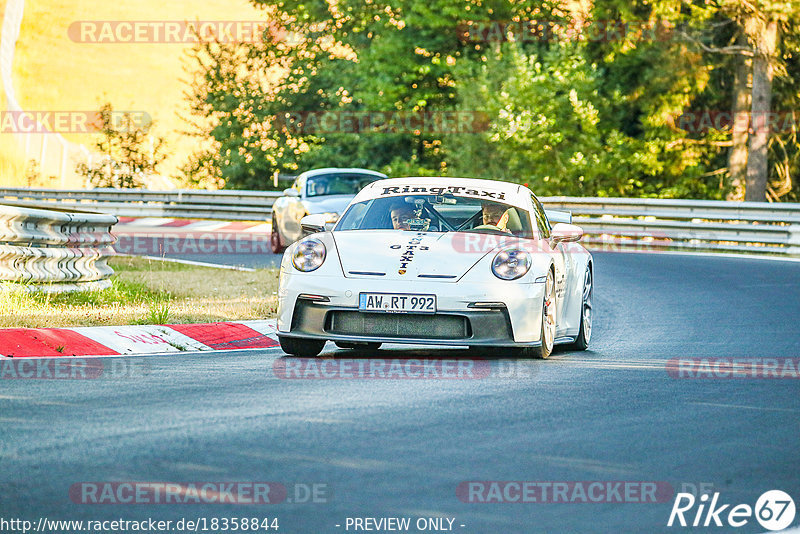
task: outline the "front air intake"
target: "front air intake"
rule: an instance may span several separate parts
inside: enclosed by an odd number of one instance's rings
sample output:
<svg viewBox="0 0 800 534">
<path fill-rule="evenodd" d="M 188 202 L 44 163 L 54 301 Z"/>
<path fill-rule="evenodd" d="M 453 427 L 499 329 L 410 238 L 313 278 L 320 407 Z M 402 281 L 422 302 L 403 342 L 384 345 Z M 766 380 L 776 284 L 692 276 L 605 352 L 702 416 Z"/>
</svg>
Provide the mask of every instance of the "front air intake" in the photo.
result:
<svg viewBox="0 0 800 534">
<path fill-rule="evenodd" d="M 370 313 L 366 313 L 355 311 L 333 311 L 330 315 L 326 330 L 332 334 L 383 337 L 391 337 L 421 339 L 466 339 L 471 337 L 471 328 L 467 317 L 458 315 L 450 315 Z"/>
</svg>

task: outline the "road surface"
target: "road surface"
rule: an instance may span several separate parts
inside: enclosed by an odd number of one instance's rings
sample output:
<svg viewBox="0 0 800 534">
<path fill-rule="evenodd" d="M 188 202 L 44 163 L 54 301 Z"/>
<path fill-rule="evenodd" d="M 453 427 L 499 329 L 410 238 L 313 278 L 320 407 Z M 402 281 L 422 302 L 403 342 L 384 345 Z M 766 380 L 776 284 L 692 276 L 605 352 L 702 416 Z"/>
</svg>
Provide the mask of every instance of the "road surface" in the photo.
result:
<svg viewBox="0 0 800 534">
<path fill-rule="evenodd" d="M 560 532 L 675 532 L 692 530 L 666 527 L 674 499 L 653 503 L 465 503 L 455 491 L 463 481 L 657 481 L 679 491 L 685 485 L 711 484 L 723 503 L 753 505 L 760 494 L 775 488 L 789 493 L 800 505 L 800 381 L 789 379 L 676 379 L 666 370 L 670 358 L 796 358 L 800 353 L 800 263 L 662 254 L 596 253 L 595 333 L 589 352 L 559 352 L 547 361 L 522 360 L 505 364 L 512 375 L 463 380 L 281 379 L 273 370 L 293 362 L 276 349 L 127 359 L 142 368 L 125 380 L 3 380 L 0 396 L 0 508 L 3 518 L 83 520 L 278 517 L 281 533 L 346 533 L 347 518 L 368 517 L 453 518 L 453 532 L 473 533 Z M 270 481 L 288 488 L 290 500 L 304 500 L 304 489 L 316 483 L 321 502 L 262 504 L 79 504 L 70 499 L 70 486 L 89 481 L 145 482 Z M 400 359 L 469 358 L 463 350 L 408 349 L 395 344 L 363 358 Z M 354 355 L 329 344 L 324 355 L 339 362 Z M 764 532 L 754 518 L 736 532 Z M 504 362 L 492 361 L 493 373 Z"/>
</svg>

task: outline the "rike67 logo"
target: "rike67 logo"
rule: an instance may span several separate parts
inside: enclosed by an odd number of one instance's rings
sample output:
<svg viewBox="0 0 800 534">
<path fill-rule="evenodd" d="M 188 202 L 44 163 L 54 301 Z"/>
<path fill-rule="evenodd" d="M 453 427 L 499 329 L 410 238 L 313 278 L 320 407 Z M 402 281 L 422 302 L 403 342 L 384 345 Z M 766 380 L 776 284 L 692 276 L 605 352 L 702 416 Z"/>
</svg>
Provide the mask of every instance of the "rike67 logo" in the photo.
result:
<svg viewBox="0 0 800 534">
<path fill-rule="evenodd" d="M 755 503 L 755 507 L 745 504 L 732 505 L 719 503 L 720 492 L 715 492 L 709 499 L 709 494 L 703 494 L 697 499 L 690 493 L 677 493 L 667 525 L 671 528 L 677 519 L 677 525 L 697 527 L 721 526 L 740 527 L 746 525 L 754 516 L 760 525 L 767 530 L 774 531 L 782 530 L 791 525 L 795 517 L 796 510 L 794 501 L 788 494 L 780 490 L 771 490 L 762 494 Z"/>
</svg>

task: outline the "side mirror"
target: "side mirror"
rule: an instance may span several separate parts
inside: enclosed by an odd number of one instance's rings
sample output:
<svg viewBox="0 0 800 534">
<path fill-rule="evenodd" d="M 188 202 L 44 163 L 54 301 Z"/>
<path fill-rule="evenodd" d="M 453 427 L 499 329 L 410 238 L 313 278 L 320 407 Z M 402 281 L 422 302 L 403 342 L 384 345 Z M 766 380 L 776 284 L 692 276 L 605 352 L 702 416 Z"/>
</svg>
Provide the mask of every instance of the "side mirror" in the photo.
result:
<svg viewBox="0 0 800 534">
<path fill-rule="evenodd" d="M 302 235 L 305 236 L 315 233 L 330 231 L 335 226 L 335 222 L 330 220 L 330 214 L 321 214 L 307 215 L 300 220 Z"/>
<path fill-rule="evenodd" d="M 563 242 L 577 242 L 583 237 L 583 230 L 579 227 L 575 225 L 566 223 L 557 223 L 552 227 L 551 236 L 551 241 L 553 245 Z"/>
<path fill-rule="evenodd" d="M 296 189 L 292 188 L 288 188 L 283 191 L 283 195 L 290 197 L 300 197 L 300 194 Z"/>
</svg>

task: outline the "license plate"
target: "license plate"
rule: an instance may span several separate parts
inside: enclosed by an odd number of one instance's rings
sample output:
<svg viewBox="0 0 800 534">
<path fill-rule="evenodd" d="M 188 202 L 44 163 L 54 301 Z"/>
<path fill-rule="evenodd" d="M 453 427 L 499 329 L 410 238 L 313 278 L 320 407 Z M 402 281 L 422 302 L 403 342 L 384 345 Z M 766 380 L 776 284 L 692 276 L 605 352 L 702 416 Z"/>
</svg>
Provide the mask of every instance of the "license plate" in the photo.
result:
<svg viewBox="0 0 800 534">
<path fill-rule="evenodd" d="M 359 297 L 359 311 L 399 313 L 436 313 L 436 295 L 430 295 L 404 294 L 388 293 L 360 293 Z"/>
</svg>

